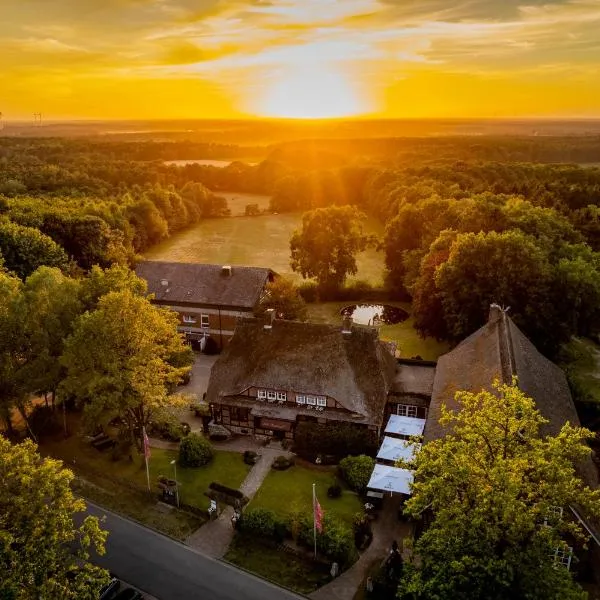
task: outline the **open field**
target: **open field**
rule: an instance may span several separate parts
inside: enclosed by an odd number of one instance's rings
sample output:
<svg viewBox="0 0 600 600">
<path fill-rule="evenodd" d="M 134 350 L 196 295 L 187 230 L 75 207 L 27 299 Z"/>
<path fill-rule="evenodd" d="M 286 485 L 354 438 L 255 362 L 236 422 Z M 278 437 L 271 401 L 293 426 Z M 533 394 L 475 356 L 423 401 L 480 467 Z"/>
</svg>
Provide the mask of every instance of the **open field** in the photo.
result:
<svg viewBox="0 0 600 600">
<path fill-rule="evenodd" d="M 440 342 L 433 338 L 421 338 L 414 328 L 414 320 L 411 315 L 404 322 L 392 325 L 384 325 L 380 327 L 380 339 L 388 341 L 393 341 L 397 343 L 400 356 L 404 358 L 410 358 L 417 355 L 426 360 L 435 360 L 450 349 L 446 342 Z M 336 324 L 341 324 L 340 310 L 344 307 L 357 302 L 325 302 L 327 303 L 308 304 L 308 320 L 312 322 Z M 387 301 L 384 304 L 400 307 L 411 313 L 411 303 Z"/>
<path fill-rule="evenodd" d="M 363 507 L 359 495 L 348 489 L 340 482 L 343 491 L 341 497 L 333 499 L 327 496 L 327 489 L 334 482 L 336 467 L 314 467 L 300 463 L 284 471 L 271 470 L 253 499 L 248 508 L 264 508 L 272 511 L 282 517 L 286 516 L 289 512 L 298 510 L 310 515 L 312 508 L 312 484 L 316 483 L 316 493 L 324 512 L 330 514 L 351 527 L 355 513 L 362 511 Z"/>
<path fill-rule="evenodd" d="M 294 230 L 300 227 L 302 213 L 274 214 L 252 217 L 236 217 L 208 219 L 185 231 L 177 234 L 146 252 L 145 258 L 151 260 L 258 266 L 271 268 L 278 273 L 292 277 L 296 283 L 301 282 L 301 277 L 291 271 L 290 264 L 289 240 Z M 358 273 L 354 279 L 364 280 L 375 286 L 382 286 L 384 273 L 384 260 L 382 254 L 371 249 L 358 256 Z M 370 218 L 366 224 L 366 232 L 378 235 L 383 233 L 382 225 Z M 243 200 L 242 210 L 250 202 Z"/>
<path fill-rule="evenodd" d="M 269 209 L 271 197 L 267 195 L 233 192 L 215 192 L 215 195 L 225 198 L 228 206 L 231 211 L 231 216 L 244 216 L 246 204 L 257 204 L 260 210 L 267 210 Z"/>
</svg>

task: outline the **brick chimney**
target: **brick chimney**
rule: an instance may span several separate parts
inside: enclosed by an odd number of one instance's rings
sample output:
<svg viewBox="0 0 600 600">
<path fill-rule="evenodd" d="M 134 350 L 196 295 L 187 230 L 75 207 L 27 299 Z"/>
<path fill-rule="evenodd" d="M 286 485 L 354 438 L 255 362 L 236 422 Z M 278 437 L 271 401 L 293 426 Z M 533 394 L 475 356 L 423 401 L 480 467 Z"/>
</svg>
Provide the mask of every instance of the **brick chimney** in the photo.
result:
<svg viewBox="0 0 600 600">
<path fill-rule="evenodd" d="M 488 321 L 490 323 L 495 323 L 499 321 L 502 317 L 503 312 L 504 312 L 501 306 L 495 303 L 490 305 Z"/>
<path fill-rule="evenodd" d="M 274 322 L 275 318 L 275 309 L 271 308 L 270 308 L 265 311 L 264 329 L 267 330 L 271 330 L 273 327 Z"/>
<path fill-rule="evenodd" d="M 345 335 L 349 335 L 352 333 L 352 329 L 353 319 L 351 316 L 344 316 L 342 320 L 342 334 Z"/>
<path fill-rule="evenodd" d="M 232 276 L 232 267 L 229 265 L 224 265 L 223 267 L 222 265 L 221 273 L 223 276 L 230 277 Z"/>
</svg>

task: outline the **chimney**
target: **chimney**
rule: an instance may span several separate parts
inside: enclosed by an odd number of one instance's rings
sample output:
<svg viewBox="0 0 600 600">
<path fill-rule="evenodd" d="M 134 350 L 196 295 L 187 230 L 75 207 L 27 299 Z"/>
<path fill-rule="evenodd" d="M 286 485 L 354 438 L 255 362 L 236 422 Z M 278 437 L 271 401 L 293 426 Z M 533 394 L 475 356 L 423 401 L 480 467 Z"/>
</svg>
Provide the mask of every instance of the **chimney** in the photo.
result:
<svg viewBox="0 0 600 600">
<path fill-rule="evenodd" d="M 350 335 L 352 333 L 352 329 L 353 319 L 351 316 L 344 316 L 342 322 L 342 334 L 346 335 Z"/>
<path fill-rule="evenodd" d="M 229 265 L 223 265 L 222 268 L 221 272 L 223 276 L 231 277 L 232 275 L 232 267 Z"/>
<path fill-rule="evenodd" d="M 275 319 L 275 309 L 271 308 L 270 308 L 265 311 L 265 316 L 264 329 L 266 330 L 270 330 L 273 328 L 273 324 Z"/>
</svg>

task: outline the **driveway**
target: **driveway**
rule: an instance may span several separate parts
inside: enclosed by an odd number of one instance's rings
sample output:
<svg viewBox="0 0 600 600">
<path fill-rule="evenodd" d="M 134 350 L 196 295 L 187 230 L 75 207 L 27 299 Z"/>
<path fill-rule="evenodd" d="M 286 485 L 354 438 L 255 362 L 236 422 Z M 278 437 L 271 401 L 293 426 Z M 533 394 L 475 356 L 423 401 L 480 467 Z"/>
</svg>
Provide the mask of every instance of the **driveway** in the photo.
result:
<svg viewBox="0 0 600 600">
<path fill-rule="evenodd" d="M 183 393 L 194 394 L 201 402 L 203 395 L 207 390 L 211 368 L 218 358 L 218 355 L 211 356 L 200 353 L 195 353 L 195 360 L 192 366 L 190 383 L 179 387 L 178 390 Z"/>
<path fill-rule="evenodd" d="M 93 558 L 94 562 L 111 571 L 141 590 L 161 600 L 300 600 L 302 597 L 237 569 L 227 564 L 210 558 L 180 543 L 87 501 L 89 515 L 105 517 L 101 527 L 109 531 L 105 556 Z"/>
</svg>

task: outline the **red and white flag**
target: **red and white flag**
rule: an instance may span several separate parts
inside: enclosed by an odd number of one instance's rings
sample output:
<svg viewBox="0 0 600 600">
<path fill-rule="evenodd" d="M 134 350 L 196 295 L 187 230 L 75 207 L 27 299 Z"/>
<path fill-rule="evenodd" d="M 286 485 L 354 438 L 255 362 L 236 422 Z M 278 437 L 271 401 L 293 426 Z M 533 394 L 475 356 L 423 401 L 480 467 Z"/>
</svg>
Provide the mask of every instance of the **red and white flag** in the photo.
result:
<svg viewBox="0 0 600 600">
<path fill-rule="evenodd" d="M 315 493 L 314 498 L 314 521 L 316 530 L 322 533 L 323 527 L 323 517 L 324 513 L 322 509 Z"/>
<path fill-rule="evenodd" d="M 150 458 L 151 454 L 150 446 L 148 438 L 144 426 L 143 431 L 143 444 L 144 456 L 146 460 Z"/>
</svg>

